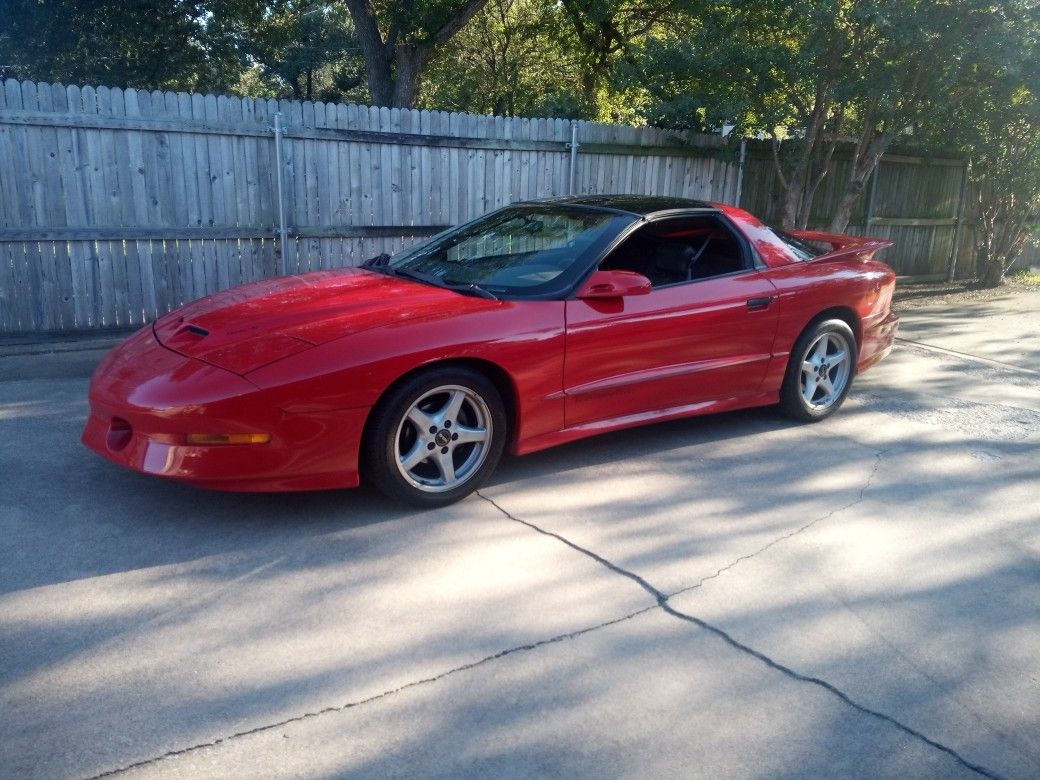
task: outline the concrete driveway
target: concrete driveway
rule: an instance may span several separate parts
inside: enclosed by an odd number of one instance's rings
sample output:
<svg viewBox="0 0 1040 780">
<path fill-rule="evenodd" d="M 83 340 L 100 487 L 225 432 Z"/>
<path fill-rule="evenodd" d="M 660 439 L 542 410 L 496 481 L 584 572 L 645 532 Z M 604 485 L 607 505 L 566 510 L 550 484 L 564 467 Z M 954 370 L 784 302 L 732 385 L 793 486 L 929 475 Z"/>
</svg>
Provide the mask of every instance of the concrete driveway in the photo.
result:
<svg viewBox="0 0 1040 780">
<path fill-rule="evenodd" d="M 915 308 L 905 314 L 904 341 L 888 361 L 860 378 L 843 412 L 820 426 L 793 426 L 768 408 L 614 434 L 504 463 L 489 486 L 455 507 L 423 513 L 402 509 L 365 490 L 299 495 L 218 495 L 127 473 L 80 447 L 87 378 L 99 351 L 3 357 L 0 368 L 0 775 L 7 777 L 391 776 L 510 777 L 1039 776 L 1040 747 L 1040 293 L 1009 293 L 978 305 Z"/>
</svg>

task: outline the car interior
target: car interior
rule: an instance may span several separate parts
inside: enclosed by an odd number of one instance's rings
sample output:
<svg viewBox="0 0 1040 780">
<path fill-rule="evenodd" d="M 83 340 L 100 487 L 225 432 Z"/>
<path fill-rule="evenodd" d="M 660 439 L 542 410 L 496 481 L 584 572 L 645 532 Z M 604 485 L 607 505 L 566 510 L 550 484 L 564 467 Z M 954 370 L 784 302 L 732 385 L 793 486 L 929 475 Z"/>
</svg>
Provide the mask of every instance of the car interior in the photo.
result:
<svg viewBox="0 0 1040 780">
<path fill-rule="evenodd" d="M 665 220 L 644 226 L 629 237 L 600 263 L 599 270 L 630 270 L 646 276 L 655 288 L 712 278 L 742 271 L 750 267 L 741 244 L 730 228 L 715 216 L 705 215 Z"/>
</svg>

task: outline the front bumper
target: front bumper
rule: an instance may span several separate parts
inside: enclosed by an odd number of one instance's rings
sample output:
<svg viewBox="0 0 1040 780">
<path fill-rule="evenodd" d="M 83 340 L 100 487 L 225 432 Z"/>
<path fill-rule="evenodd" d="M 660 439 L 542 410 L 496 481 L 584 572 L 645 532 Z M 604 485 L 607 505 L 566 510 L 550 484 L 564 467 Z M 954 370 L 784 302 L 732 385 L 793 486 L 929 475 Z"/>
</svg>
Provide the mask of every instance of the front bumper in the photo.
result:
<svg viewBox="0 0 1040 780">
<path fill-rule="evenodd" d="M 146 328 L 109 354 L 95 372 L 90 389 L 90 415 L 81 438 L 85 446 L 110 461 L 130 469 L 214 489 L 246 491 L 275 491 L 352 487 L 358 484 L 358 451 L 368 409 L 346 409 L 313 414 L 288 414 L 266 400 L 264 392 L 235 374 L 165 349 Z M 269 433 L 271 440 L 263 444 L 189 446 L 186 436 L 193 433 Z"/>
</svg>

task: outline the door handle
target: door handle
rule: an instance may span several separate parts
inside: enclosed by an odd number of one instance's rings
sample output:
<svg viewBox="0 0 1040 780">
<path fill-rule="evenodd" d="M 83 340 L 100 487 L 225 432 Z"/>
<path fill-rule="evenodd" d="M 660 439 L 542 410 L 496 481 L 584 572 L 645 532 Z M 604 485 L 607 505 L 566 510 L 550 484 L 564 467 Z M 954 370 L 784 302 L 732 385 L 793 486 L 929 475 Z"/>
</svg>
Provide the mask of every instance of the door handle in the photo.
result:
<svg viewBox="0 0 1040 780">
<path fill-rule="evenodd" d="M 766 297 L 761 297 L 748 299 L 746 303 L 748 311 L 752 311 L 767 309 L 773 299 L 770 295 Z"/>
</svg>

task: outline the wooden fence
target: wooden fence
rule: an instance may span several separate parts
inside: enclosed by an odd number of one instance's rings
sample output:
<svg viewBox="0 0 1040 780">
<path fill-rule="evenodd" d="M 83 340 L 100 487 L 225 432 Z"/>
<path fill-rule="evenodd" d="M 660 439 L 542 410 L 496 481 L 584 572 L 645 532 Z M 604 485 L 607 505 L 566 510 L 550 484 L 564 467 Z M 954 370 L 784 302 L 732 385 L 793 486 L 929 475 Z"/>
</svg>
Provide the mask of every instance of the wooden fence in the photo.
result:
<svg viewBox="0 0 1040 780">
<path fill-rule="evenodd" d="M 868 181 L 864 195 L 857 203 L 846 232 L 893 240 L 896 244 L 882 256 L 900 275 L 921 278 L 945 278 L 951 262 L 955 262 L 957 276 L 971 276 L 973 272 L 973 231 L 964 229 L 965 187 L 966 165 L 959 159 L 929 158 L 894 153 L 885 155 Z M 778 189 L 771 152 L 764 143 L 752 143 L 749 151 L 741 205 L 766 221 L 779 221 L 773 194 Z M 847 180 L 851 161 L 837 152 L 830 171 L 815 196 L 809 222 L 809 228 L 826 229 Z"/>
<path fill-rule="evenodd" d="M 567 194 L 612 193 L 656 194 L 735 202 L 743 188 L 743 205 L 763 212 L 772 171 L 752 154 L 743 172 L 718 136 L 685 136 L 666 130 L 547 119 L 520 119 L 346 105 L 56 85 L 8 80 L 0 88 L 0 332 L 54 332 L 139 325 L 183 303 L 223 288 L 276 274 L 349 265 L 514 201 Z M 960 173 L 959 162 L 887 160 L 880 170 L 869 233 L 894 236 L 899 243 L 885 258 L 904 273 L 943 273 L 949 260 L 949 221 L 953 219 L 949 176 Z M 279 237 L 280 204 L 288 231 L 284 248 Z M 832 195 L 820 193 L 821 214 Z M 276 114 L 283 130 L 275 134 Z"/>
</svg>

